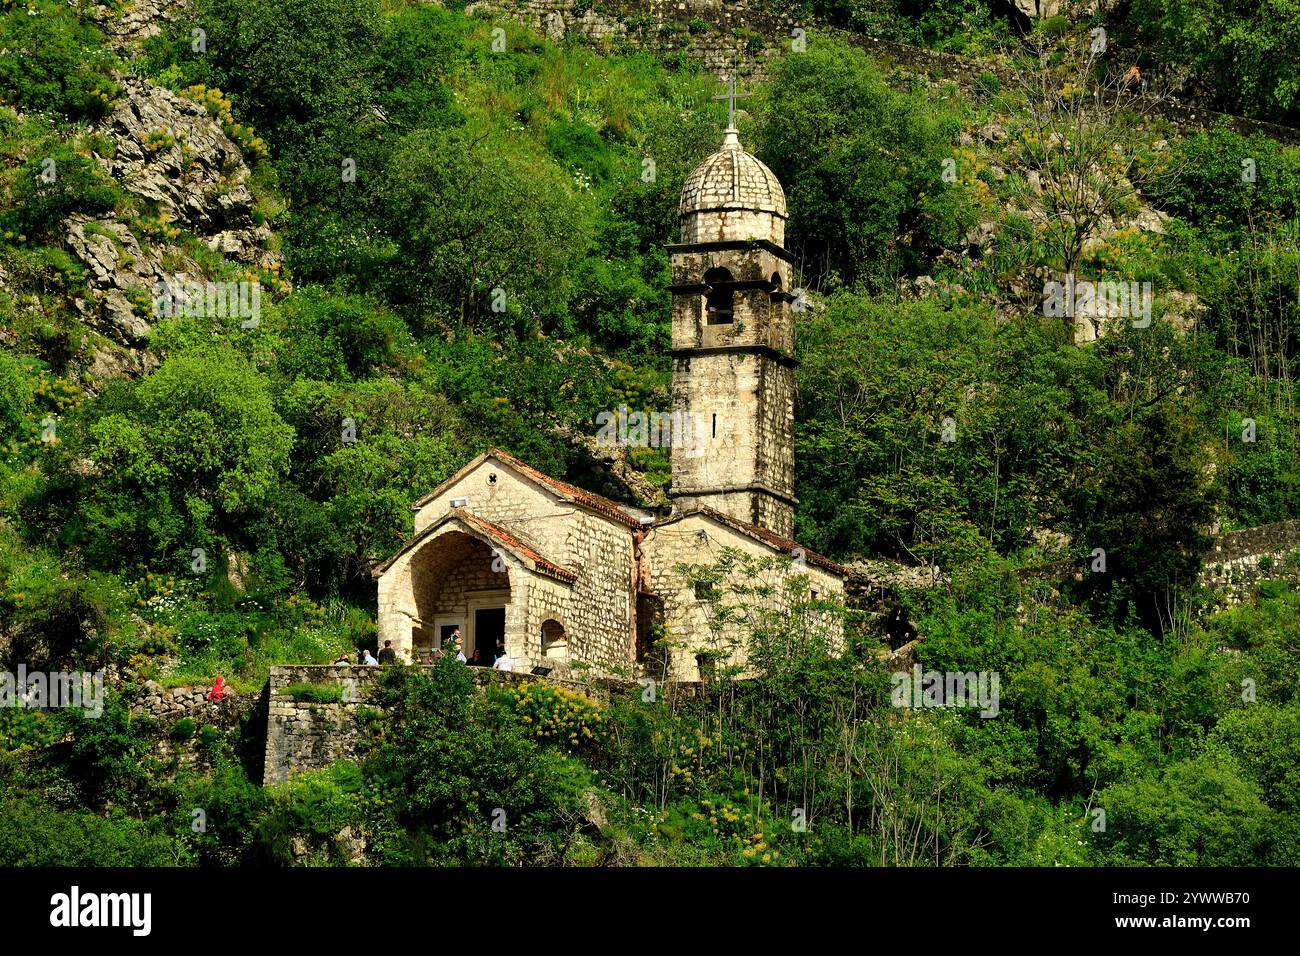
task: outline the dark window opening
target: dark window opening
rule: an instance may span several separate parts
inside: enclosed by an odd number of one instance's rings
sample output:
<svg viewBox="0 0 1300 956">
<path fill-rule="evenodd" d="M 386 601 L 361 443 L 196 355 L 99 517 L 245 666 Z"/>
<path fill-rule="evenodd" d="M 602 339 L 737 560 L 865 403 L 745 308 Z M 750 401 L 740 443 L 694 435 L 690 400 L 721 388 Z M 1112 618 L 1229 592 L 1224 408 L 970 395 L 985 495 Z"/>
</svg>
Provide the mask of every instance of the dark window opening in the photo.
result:
<svg viewBox="0 0 1300 956">
<path fill-rule="evenodd" d="M 774 310 L 779 310 L 781 304 L 784 300 L 783 280 L 779 271 L 771 274 L 770 281 L 771 288 L 768 294 L 768 300 L 770 307 Z"/>
<path fill-rule="evenodd" d="M 732 323 L 734 319 L 734 291 L 730 284 L 734 281 L 732 275 L 726 268 L 714 268 L 707 271 L 704 276 L 704 282 L 708 287 L 706 294 L 706 323 L 710 325 Z"/>
</svg>

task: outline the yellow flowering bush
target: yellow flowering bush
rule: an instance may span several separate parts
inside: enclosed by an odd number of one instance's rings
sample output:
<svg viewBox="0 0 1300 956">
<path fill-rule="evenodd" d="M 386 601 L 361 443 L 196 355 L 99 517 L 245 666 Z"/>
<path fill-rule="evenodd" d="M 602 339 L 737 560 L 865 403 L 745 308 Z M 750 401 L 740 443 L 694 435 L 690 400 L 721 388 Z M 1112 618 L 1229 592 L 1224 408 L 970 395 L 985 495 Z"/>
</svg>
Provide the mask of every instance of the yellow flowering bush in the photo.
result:
<svg viewBox="0 0 1300 956">
<path fill-rule="evenodd" d="M 516 714 L 528 733 L 540 740 L 550 741 L 574 748 L 599 740 L 603 733 L 605 716 L 601 705 L 594 699 L 580 692 L 542 680 L 524 684 L 512 690 L 509 695 Z"/>
<path fill-rule="evenodd" d="M 172 225 L 168 219 L 162 216 L 136 218 L 132 223 L 133 230 L 156 242 L 160 242 L 180 237 L 181 229 Z"/>
<path fill-rule="evenodd" d="M 1133 226 L 1127 226 L 1103 241 L 1089 248 L 1085 254 L 1085 261 L 1095 272 L 1098 278 L 1128 278 L 1150 267 L 1160 244 L 1160 236 L 1144 232 Z"/>
<path fill-rule="evenodd" d="M 146 152 L 153 154 L 169 149 L 176 144 L 176 138 L 166 129 L 161 127 L 150 130 L 142 139 L 141 143 Z"/>
<path fill-rule="evenodd" d="M 222 91 L 216 88 L 209 88 L 202 84 L 195 84 L 182 90 L 181 95 L 203 105 L 209 114 L 220 122 L 223 132 L 236 143 L 246 155 L 251 154 L 258 160 L 265 159 L 268 154 L 265 142 L 257 135 L 252 125 L 236 123 L 231 103 Z"/>
</svg>

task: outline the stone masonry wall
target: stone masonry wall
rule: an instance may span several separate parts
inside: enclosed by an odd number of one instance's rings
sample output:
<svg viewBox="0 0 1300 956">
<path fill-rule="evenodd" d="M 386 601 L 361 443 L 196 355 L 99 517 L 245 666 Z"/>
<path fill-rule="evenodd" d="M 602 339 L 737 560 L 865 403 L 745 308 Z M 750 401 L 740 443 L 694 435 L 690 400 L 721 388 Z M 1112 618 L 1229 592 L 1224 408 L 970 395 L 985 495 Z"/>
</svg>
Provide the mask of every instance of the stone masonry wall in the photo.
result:
<svg viewBox="0 0 1300 956">
<path fill-rule="evenodd" d="M 1300 550 L 1300 520 L 1290 520 L 1222 534 L 1215 538 L 1210 548 L 1201 556 L 1202 568 L 1196 583 L 1218 593 L 1218 601 L 1212 612 L 1235 606 L 1250 598 L 1258 582 L 1285 575 L 1286 561 Z M 1028 587 L 1047 587 L 1052 594 L 1068 579 L 1081 580 L 1086 564 L 1079 558 L 1069 558 L 1017 571 L 1017 578 Z"/>
<path fill-rule="evenodd" d="M 1209 551 L 1203 556 L 1204 564 L 1199 580 L 1200 584 L 1214 589 L 1221 594 L 1221 607 L 1237 605 L 1249 596 L 1258 582 L 1280 574 L 1284 563 L 1291 554 L 1300 552 L 1300 520 L 1291 520 L 1223 534 L 1217 537 Z"/>
<path fill-rule="evenodd" d="M 673 371 L 673 408 L 690 412 L 705 428 L 700 454 L 674 454 L 672 495 L 682 509 L 703 503 L 747 523 L 757 523 L 787 537 L 792 534 L 793 508 L 764 494 L 736 490 L 756 482 L 793 497 L 793 386 L 791 370 L 764 355 L 727 353 L 675 357 Z"/>
<path fill-rule="evenodd" d="M 291 772 L 324 769 L 340 759 L 360 759 L 372 734 L 370 718 L 383 712 L 373 701 L 374 692 L 383 668 L 352 665 L 287 665 L 272 667 L 268 683 L 269 697 L 263 784 L 268 785 L 286 781 Z M 284 692 L 295 684 L 340 687 L 348 700 L 340 703 L 315 703 L 295 700 Z M 512 686 L 540 679 L 527 674 L 496 671 L 489 668 L 468 667 L 470 674 L 479 686 Z M 600 699 L 609 694 L 599 682 L 578 682 L 547 677 L 548 683 L 570 687 Z"/>
<path fill-rule="evenodd" d="M 744 665 L 746 657 L 742 633 L 733 625 L 716 636 L 708 625 L 712 602 L 696 597 L 687 576 L 676 569 L 677 564 L 712 567 L 724 548 L 732 548 L 759 559 L 780 556 L 772 549 L 702 516 L 691 516 L 653 531 L 647 538 L 645 547 L 651 558 L 650 576 L 653 590 L 664 599 L 664 620 L 672 640 L 684 645 L 673 650 L 667 679 L 673 681 L 693 681 L 701 679 L 695 655 L 701 651 L 730 651 L 729 663 Z M 813 564 L 792 573 L 809 575 L 809 588 L 816 590 L 820 599 L 844 598 L 844 585 L 840 579 Z M 783 609 L 787 602 L 782 586 L 789 573 L 779 568 L 767 573 L 765 582 L 775 587 L 770 604 L 775 609 Z M 735 601 L 736 596 L 728 596 L 726 582 L 719 586 L 724 600 Z M 831 632 L 838 637 L 838 628 L 831 624 Z M 700 541 L 701 530 L 708 537 Z"/>
<path fill-rule="evenodd" d="M 523 23 L 554 40 L 573 34 L 606 50 L 651 49 L 663 55 L 681 54 L 717 75 L 729 74 L 737 64 L 744 76 L 765 77 L 769 61 L 783 41 L 788 49 L 792 29 L 803 25 L 799 15 L 779 9 L 780 5 L 760 0 L 551 0 L 488 0 L 467 5 L 467 13 L 482 9 Z"/>
<path fill-rule="evenodd" d="M 226 690 L 221 701 L 207 700 L 210 685 L 166 689 L 152 680 L 145 682 L 130 709 L 131 715 L 149 717 L 155 724 L 152 747 L 155 756 L 164 759 L 174 758 L 179 764 L 186 766 L 203 766 L 207 761 L 197 732 L 206 726 L 214 726 L 227 733 L 239 730 L 241 726 L 263 702 L 263 692 L 237 693 Z M 196 734 L 187 738 L 174 739 L 171 734 L 179 721 L 187 718 L 194 723 Z"/>
<path fill-rule="evenodd" d="M 824 26 L 804 18 L 798 9 L 787 10 L 776 0 L 528 0 L 482 0 L 467 7 L 467 11 L 481 10 L 526 24 L 554 40 L 573 34 L 603 49 L 647 49 L 666 56 L 681 54 L 722 78 L 734 73 L 758 81 L 768 77 L 774 57 L 790 50 L 794 29 L 817 29 L 865 50 L 887 69 L 894 68 L 902 75 L 928 77 L 966 87 L 976 86 L 985 72 L 1007 78 L 1004 68 L 974 59 L 906 45 Z M 1185 131 L 1208 129 L 1223 121 L 1243 137 L 1259 132 L 1285 143 L 1300 145 L 1300 130 L 1204 109 L 1171 99 L 1161 105 L 1159 113 Z"/>
</svg>

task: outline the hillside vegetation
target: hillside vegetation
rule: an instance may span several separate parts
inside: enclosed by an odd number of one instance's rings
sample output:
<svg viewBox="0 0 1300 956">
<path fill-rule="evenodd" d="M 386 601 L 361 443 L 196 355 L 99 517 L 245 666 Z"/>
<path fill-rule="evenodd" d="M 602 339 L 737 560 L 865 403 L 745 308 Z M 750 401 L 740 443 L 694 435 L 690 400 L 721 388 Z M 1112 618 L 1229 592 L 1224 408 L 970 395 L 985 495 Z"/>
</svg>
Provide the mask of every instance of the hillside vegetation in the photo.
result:
<svg viewBox="0 0 1300 956">
<path fill-rule="evenodd" d="M 201 770 L 161 763 L 128 707 L 143 680 L 258 688 L 272 663 L 322 663 L 375 642 L 373 567 L 411 534 L 410 503 L 492 444 L 593 491 L 641 504 L 662 504 L 670 470 L 664 450 L 631 449 L 612 467 L 589 449 L 599 411 L 670 406 L 668 245 L 685 175 L 718 145 L 727 116 L 716 77 L 627 46 L 600 51 L 448 5 L 367 0 L 206 0 L 167 5 L 156 36 L 120 36 L 129 7 L 35 0 L 0 14 L 0 647 L 5 667 L 108 669 L 120 679 L 102 716 L 0 709 L 0 864 L 497 863 L 984 865 L 1290 864 L 1299 862 L 1300 563 L 1281 563 L 1245 605 L 1213 617 L 1196 579 L 1211 533 L 1300 517 L 1300 150 L 1221 128 L 1190 134 L 1122 99 L 1084 136 L 1042 116 L 1081 117 L 1108 75 L 1130 66 L 1218 109 L 1282 123 L 1300 122 L 1288 9 L 1137 1 L 1105 21 L 1116 43 L 1110 60 L 1087 57 L 1091 20 L 1041 23 L 1036 48 L 1003 46 L 1015 17 L 978 1 L 809 3 L 828 23 L 998 60 L 1023 80 L 964 88 L 897 75 L 843 42 L 814 33 L 742 101 L 740 137 L 783 181 L 806 306 L 798 315 L 797 539 L 837 559 L 881 558 L 934 570 L 942 585 L 904 594 L 925 670 L 1000 672 L 1002 714 L 892 710 L 880 639 L 863 628 L 843 654 L 821 643 L 799 615 L 752 625 L 765 651 L 760 681 L 711 684 L 701 700 L 647 703 L 637 690 L 605 700 L 547 686 L 478 696 L 455 666 L 385 678 L 392 710 L 363 760 L 262 790 L 255 730 L 200 732 Z M 1042 314 L 1043 283 L 1063 276 L 1151 285 L 1153 322 L 1115 320 L 1077 344 L 1071 321 Z M 193 281 L 260 282 L 260 317 L 158 314 L 153 281 L 178 273 Z M 1016 572 L 1060 560 L 1087 564 L 1100 547 L 1108 569 L 1036 589 Z M 191 831 L 191 807 L 206 809 L 208 830 Z M 1196 29 L 1221 14 L 1240 30 Z"/>
</svg>

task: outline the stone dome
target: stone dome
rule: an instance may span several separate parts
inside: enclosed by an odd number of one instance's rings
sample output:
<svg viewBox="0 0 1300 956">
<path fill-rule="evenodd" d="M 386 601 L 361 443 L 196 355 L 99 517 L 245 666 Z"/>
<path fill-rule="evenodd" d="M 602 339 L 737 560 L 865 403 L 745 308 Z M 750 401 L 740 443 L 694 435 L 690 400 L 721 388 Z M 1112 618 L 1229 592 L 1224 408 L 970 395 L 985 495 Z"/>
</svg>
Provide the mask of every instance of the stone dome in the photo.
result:
<svg viewBox="0 0 1300 956">
<path fill-rule="evenodd" d="M 763 212 L 786 219 L 788 215 L 783 189 L 778 179 L 765 164 L 742 148 L 736 128 L 728 128 L 722 147 L 693 170 L 686 180 L 679 205 L 679 216 L 684 217 L 694 214 L 726 210 L 739 210 Z"/>
</svg>

